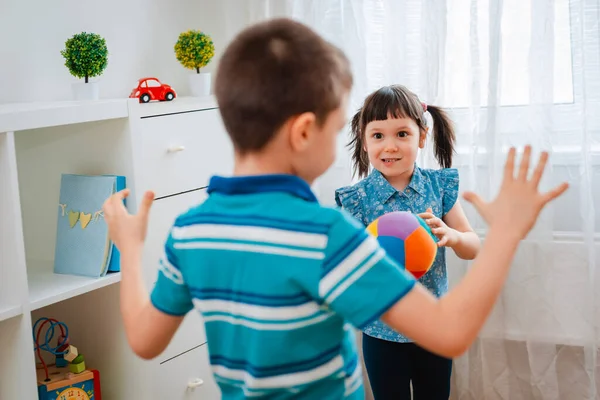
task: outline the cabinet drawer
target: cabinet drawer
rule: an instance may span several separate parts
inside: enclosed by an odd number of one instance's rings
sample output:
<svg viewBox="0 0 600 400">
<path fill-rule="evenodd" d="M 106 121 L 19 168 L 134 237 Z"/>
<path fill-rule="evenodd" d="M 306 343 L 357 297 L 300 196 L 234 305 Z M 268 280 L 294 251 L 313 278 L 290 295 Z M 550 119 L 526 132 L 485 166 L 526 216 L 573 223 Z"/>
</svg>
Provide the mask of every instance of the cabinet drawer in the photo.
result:
<svg viewBox="0 0 600 400">
<path fill-rule="evenodd" d="M 203 345 L 187 352 L 175 358 L 161 364 L 158 369 L 158 374 L 155 385 L 156 399 L 165 400 L 217 400 L 221 399 L 221 395 L 220 390 L 213 377 L 209 362 L 208 349 L 208 345 Z"/>
<path fill-rule="evenodd" d="M 139 156 L 141 161 L 137 163 L 140 190 L 154 190 L 157 197 L 183 192 L 194 188 L 206 186 L 211 176 L 216 174 L 231 175 L 233 168 L 233 149 L 221 119 L 218 109 L 206 109 L 158 116 L 152 116 L 140 119 Z"/>
<path fill-rule="evenodd" d="M 178 216 L 192 207 L 202 203 L 206 197 L 206 189 L 199 190 L 162 199 L 155 201 L 150 213 L 146 243 L 142 260 L 144 281 L 149 291 L 153 288 L 157 278 L 159 261 L 163 253 L 164 246 L 169 230 Z M 203 322 L 199 312 L 192 310 L 185 318 L 168 347 L 158 359 L 165 360 L 176 356 L 206 341 L 206 337 Z"/>
<path fill-rule="evenodd" d="M 164 252 L 164 245 L 170 230 L 178 216 L 191 208 L 200 204 L 205 200 L 207 196 L 206 189 L 200 189 L 161 199 L 155 200 L 153 204 L 150 212 L 146 239 L 142 261 L 143 275 L 148 288 L 152 287 L 156 280 L 158 271 L 159 261 Z"/>
</svg>

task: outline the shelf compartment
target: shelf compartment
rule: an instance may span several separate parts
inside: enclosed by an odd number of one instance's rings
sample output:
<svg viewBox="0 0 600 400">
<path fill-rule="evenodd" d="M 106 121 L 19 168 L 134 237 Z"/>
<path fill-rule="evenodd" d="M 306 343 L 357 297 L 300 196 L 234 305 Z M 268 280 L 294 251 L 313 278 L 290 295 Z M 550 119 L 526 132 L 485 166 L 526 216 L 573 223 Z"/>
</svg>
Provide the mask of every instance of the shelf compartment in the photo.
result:
<svg viewBox="0 0 600 400">
<path fill-rule="evenodd" d="M 0 322 L 17 316 L 22 314 L 22 306 L 0 306 Z"/>
<path fill-rule="evenodd" d="M 52 267 L 51 262 L 32 261 L 28 261 L 29 304 L 31 310 L 35 310 L 89 292 L 120 282 L 121 277 L 121 273 L 108 273 L 104 277 L 96 278 L 86 277 L 73 275 L 55 274 Z"/>
<path fill-rule="evenodd" d="M 9 132 L 88 122 L 128 117 L 127 99 L 113 99 L 111 100 L 78 101 L 38 102 L 0 104 L 0 132 Z"/>
</svg>

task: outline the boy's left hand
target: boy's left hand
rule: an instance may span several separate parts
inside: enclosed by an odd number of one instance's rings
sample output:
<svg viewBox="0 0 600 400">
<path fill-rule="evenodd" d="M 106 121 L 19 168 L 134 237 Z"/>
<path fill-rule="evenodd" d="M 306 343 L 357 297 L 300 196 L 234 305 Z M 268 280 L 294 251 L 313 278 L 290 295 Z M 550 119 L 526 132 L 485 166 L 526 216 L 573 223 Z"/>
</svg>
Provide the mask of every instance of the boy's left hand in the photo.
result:
<svg viewBox="0 0 600 400">
<path fill-rule="evenodd" d="M 459 235 L 457 231 L 447 226 L 443 221 L 443 220 L 435 216 L 431 208 L 428 208 L 425 213 L 418 214 L 427 224 L 430 228 L 432 232 L 439 240 L 437 244 L 439 248 L 445 246 L 450 247 L 454 247 L 459 240 Z"/>
<path fill-rule="evenodd" d="M 109 234 L 110 238 L 121 252 L 125 251 L 140 251 L 145 240 L 150 209 L 154 199 L 154 193 L 150 191 L 145 193 L 140 205 L 138 213 L 133 215 L 129 214 L 122 201 L 130 194 L 129 189 L 125 189 L 114 194 L 106 200 L 103 206 L 103 213 L 109 229 Z"/>
</svg>

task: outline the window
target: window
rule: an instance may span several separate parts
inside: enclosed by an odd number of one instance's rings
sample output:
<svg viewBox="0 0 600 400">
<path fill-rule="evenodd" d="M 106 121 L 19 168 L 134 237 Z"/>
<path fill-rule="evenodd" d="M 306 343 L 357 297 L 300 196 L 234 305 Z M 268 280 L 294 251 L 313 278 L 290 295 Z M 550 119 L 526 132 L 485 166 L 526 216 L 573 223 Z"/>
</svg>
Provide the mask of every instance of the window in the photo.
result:
<svg viewBox="0 0 600 400">
<path fill-rule="evenodd" d="M 454 165 L 460 170 L 462 190 L 475 188 L 488 197 L 495 193 L 499 174 L 508 144 L 520 147 L 528 143 L 551 150 L 551 174 L 546 175 L 545 184 L 568 180 L 572 187 L 546 215 L 555 233 L 567 233 L 581 239 L 583 232 L 590 233 L 590 225 L 600 234 L 600 212 L 590 212 L 590 204 L 600 204 L 600 117 L 600 71 L 597 67 L 600 45 L 597 7 L 583 2 L 564 0 L 444 0 L 435 4 L 418 0 L 344 1 L 344 14 L 339 24 L 330 23 L 322 28 L 329 39 L 342 46 L 352 61 L 356 82 L 350 108 L 351 114 L 372 90 L 391 83 L 403 83 L 425 100 L 448 108 L 457 128 L 457 155 Z M 340 139 L 336 169 L 349 169 L 348 137 Z M 421 152 L 424 167 L 435 167 L 432 149 Z M 491 105 L 490 92 L 499 101 Z"/>
<path fill-rule="evenodd" d="M 593 225 L 595 232 L 600 232 L 600 213 L 596 212 L 588 218 L 581 216 L 580 209 L 589 209 L 586 204 L 600 204 L 600 145 L 593 139 L 584 144 L 584 129 L 581 125 L 582 107 L 574 90 L 573 59 L 573 47 L 582 45 L 571 41 L 571 16 L 568 0 L 554 0 L 554 8 L 548 11 L 541 2 L 517 0 L 503 0 L 502 4 L 501 35 L 490 43 L 490 34 L 495 28 L 490 25 L 490 8 L 498 3 L 491 0 L 470 1 L 448 0 L 448 20 L 443 105 L 452 109 L 452 116 L 458 127 L 457 166 L 466 185 L 478 185 L 481 190 L 486 190 L 490 177 L 489 164 L 502 162 L 509 144 L 519 146 L 529 143 L 552 150 L 552 172 L 546 180 L 549 185 L 568 180 L 572 188 L 557 201 L 551 217 L 554 234 L 567 234 L 576 237 L 589 230 L 589 224 Z M 492 111 L 486 107 L 489 103 L 488 96 L 493 82 L 499 82 L 499 107 L 493 111 L 493 128 L 488 131 Z M 545 105 L 541 111 L 530 105 L 536 103 L 531 97 L 531 87 L 543 93 L 542 82 L 551 84 L 541 103 Z M 587 127 L 590 138 L 597 138 L 596 124 L 590 118 Z M 532 37 L 532 31 L 552 37 Z M 492 63 L 500 58 L 496 72 Z M 499 54 L 493 55 L 492 48 L 499 48 Z"/>
<path fill-rule="evenodd" d="M 544 10 L 537 10 L 532 22 L 532 2 L 520 0 L 505 0 L 501 2 L 503 16 L 501 25 L 500 64 L 498 72 L 501 84 L 500 91 L 500 105 L 506 107 L 530 104 L 530 74 L 537 75 L 545 72 L 533 70 L 545 67 L 545 61 L 540 59 L 552 51 L 539 43 L 531 43 L 537 39 L 532 37 L 532 24 L 546 24 L 554 28 L 553 47 L 553 93 L 554 103 L 573 103 L 573 88 L 569 0 L 554 0 L 553 23 L 549 15 L 543 15 Z M 462 0 L 448 0 L 448 15 L 445 76 L 444 82 L 446 97 L 443 105 L 450 107 L 468 107 L 474 104 L 474 96 L 468 88 L 480 87 L 480 105 L 487 105 L 489 88 L 490 61 L 497 57 L 489 49 L 497 48 L 498 42 L 490 43 L 490 30 L 495 28 L 490 26 L 489 16 L 490 10 L 490 0 L 481 0 L 476 2 L 476 7 L 470 7 L 473 2 Z M 547 37 L 539 42 L 547 43 Z M 535 30 L 541 32 L 544 28 Z"/>
</svg>

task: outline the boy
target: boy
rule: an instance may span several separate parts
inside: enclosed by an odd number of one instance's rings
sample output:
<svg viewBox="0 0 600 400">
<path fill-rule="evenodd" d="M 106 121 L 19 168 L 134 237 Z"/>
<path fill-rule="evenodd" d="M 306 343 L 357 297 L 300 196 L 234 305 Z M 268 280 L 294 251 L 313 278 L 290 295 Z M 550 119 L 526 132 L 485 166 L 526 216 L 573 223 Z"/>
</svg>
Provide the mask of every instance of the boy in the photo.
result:
<svg viewBox="0 0 600 400">
<path fill-rule="evenodd" d="M 187 311 L 197 307 L 205 320 L 211 364 L 224 399 L 267 396 L 300 399 L 363 399 L 362 378 L 350 325 L 360 328 L 377 318 L 410 337 L 426 349 L 448 357 L 458 356 L 468 348 L 486 319 L 500 291 L 519 241 L 529 232 L 543 206 L 566 190 L 566 183 L 543 195 L 536 190 L 548 156 L 544 152 L 531 178 L 527 178 L 531 148 L 526 148 L 517 176 L 513 177 L 514 149 L 508 155 L 504 180 L 498 197 L 488 204 L 472 193 L 464 194 L 490 225 L 485 245 L 460 285 L 438 301 L 395 264 L 357 222 L 341 211 L 320 206 L 308 186 L 334 162 L 337 134 L 346 124 L 345 110 L 352 82 L 349 63 L 344 54 L 302 24 L 286 19 L 277 19 L 251 26 L 240 33 L 224 52 L 218 68 L 215 90 L 222 118 L 236 150 L 234 177 L 212 177 L 208 189 L 209 197 L 204 203 L 178 217 L 168 237 L 156 286 L 149 297 L 142 282 L 140 260 L 153 193 L 146 193 L 137 215 L 129 215 L 121 202 L 128 193 L 127 189 L 109 198 L 103 207 L 111 237 L 122 253 L 121 303 L 128 341 L 136 354 L 149 360 L 164 351 Z M 369 303 L 357 300 L 371 298 Z"/>
</svg>

